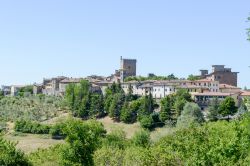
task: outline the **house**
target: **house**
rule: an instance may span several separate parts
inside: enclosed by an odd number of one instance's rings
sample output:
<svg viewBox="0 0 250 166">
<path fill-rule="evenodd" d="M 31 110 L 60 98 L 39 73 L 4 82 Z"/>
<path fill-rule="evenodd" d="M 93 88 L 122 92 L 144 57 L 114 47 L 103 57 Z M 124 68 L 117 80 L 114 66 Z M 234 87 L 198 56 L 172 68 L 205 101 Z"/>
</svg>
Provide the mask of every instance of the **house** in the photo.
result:
<svg viewBox="0 0 250 166">
<path fill-rule="evenodd" d="M 17 96 L 19 91 L 21 90 L 19 89 L 26 87 L 23 85 L 12 85 L 11 87 L 11 91 L 10 95 L 13 96 Z"/>
<path fill-rule="evenodd" d="M 219 88 L 220 92 L 225 93 L 236 93 L 241 92 L 241 88 L 234 86 L 226 84 L 219 84 Z"/>
<path fill-rule="evenodd" d="M 240 93 L 230 93 L 214 92 L 206 92 L 202 93 L 196 93 L 192 94 L 192 96 L 195 102 L 200 106 L 202 110 L 205 110 L 210 104 L 212 100 L 216 98 L 220 101 L 223 101 L 226 97 L 230 97 L 234 98 L 234 99 L 236 103 L 236 105 L 239 105 L 239 97 Z"/>
<path fill-rule="evenodd" d="M 8 86 L 2 85 L 1 91 L 2 90 L 4 96 L 7 96 L 11 94 L 11 86 Z"/>
<path fill-rule="evenodd" d="M 232 72 L 231 68 L 225 68 L 225 65 L 213 65 L 212 68 L 212 73 L 208 74 L 208 70 L 200 70 L 201 73 L 199 77 L 205 79 L 203 78 L 208 79 L 216 81 L 219 81 L 220 84 L 226 84 L 230 85 L 235 86 L 237 87 L 238 75 L 239 72 Z"/>
</svg>

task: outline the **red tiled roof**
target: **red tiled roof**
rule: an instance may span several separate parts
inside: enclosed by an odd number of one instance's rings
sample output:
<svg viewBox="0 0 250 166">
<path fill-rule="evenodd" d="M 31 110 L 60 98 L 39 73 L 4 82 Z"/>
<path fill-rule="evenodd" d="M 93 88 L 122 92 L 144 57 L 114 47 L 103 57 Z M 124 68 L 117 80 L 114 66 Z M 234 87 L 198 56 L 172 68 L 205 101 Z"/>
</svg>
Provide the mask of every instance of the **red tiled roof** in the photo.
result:
<svg viewBox="0 0 250 166">
<path fill-rule="evenodd" d="M 241 89 L 241 88 L 234 86 L 226 84 L 219 84 L 219 88 L 222 89 Z"/>
<path fill-rule="evenodd" d="M 231 93 L 227 93 L 215 92 L 205 92 L 203 93 L 197 93 L 193 95 L 198 96 L 231 96 L 232 94 Z"/>
<path fill-rule="evenodd" d="M 242 91 L 241 96 L 250 96 L 250 91 Z"/>
</svg>

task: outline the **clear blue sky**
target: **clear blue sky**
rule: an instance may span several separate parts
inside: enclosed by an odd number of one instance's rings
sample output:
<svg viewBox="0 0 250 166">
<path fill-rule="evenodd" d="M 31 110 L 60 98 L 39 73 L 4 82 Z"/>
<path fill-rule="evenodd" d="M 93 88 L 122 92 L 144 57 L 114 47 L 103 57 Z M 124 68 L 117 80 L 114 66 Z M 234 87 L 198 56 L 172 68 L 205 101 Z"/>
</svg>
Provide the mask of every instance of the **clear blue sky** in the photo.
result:
<svg viewBox="0 0 250 166">
<path fill-rule="evenodd" d="M 145 75 L 150 72 L 160 75 L 167 75 L 173 73 L 179 77 L 185 77 L 191 73 L 198 74 L 198 69 L 211 69 L 212 64 L 224 64 L 240 72 L 239 79 L 240 86 L 250 86 L 250 42 L 246 41 L 246 29 L 250 23 L 245 21 L 250 14 L 250 0 L 164 0 L 67 0 L 1 0 L 0 6 L 0 84 L 23 84 L 43 81 L 43 77 L 62 75 L 77 77 L 95 74 L 107 76 L 119 67 L 120 56 L 138 59 L 138 74 Z"/>
</svg>

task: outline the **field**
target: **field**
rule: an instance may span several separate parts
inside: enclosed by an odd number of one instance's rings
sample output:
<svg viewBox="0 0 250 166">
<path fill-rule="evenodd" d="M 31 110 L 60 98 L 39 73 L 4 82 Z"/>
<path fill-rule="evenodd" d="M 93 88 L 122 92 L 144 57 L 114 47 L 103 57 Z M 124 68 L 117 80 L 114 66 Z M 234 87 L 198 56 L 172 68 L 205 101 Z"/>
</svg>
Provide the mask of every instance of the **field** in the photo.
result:
<svg viewBox="0 0 250 166">
<path fill-rule="evenodd" d="M 14 142 L 17 143 L 17 148 L 22 150 L 23 151 L 27 154 L 33 152 L 34 152 L 39 149 L 45 149 L 54 145 L 59 144 L 65 142 L 61 140 L 54 140 L 49 137 L 51 136 L 45 135 L 25 134 L 21 134 L 15 135 L 15 133 L 11 133 L 13 134 L 8 134 L 4 136 L 6 139 Z"/>
</svg>

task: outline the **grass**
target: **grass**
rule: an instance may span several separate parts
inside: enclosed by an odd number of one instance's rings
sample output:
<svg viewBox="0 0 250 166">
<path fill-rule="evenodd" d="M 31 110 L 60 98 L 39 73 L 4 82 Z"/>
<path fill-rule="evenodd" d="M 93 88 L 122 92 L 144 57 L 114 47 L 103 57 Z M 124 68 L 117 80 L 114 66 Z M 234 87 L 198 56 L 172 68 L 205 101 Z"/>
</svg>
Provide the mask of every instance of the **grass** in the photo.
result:
<svg viewBox="0 0 250 166">
<path fill-rule="evenodd" d="M 114 122 L 111 118 L 107 117 L 104 118 L 96 120 L 100 122 L 104 125 L 104 127 L 107 131 L 109 134 L 112 130 L 116 129 L 120 129 L 123 130 L 126 134 L 127 138 L 131 138 L 135 133 L 141 129 L 141 128 L 139 123 L 130 124 L 126 124 L 121 122 L 117 123 L 119 122 Z"/>
<path fill-rule="evenodd" d="M 22 150 L 23 151 L 27 154 L 33 152 L 34 152 L 39 149 L 45 149 L 50 147 L 65 142 L 62 140 L 54 140 L 49 137 L 51 136 L 45 135 L 28 134 L 24 134 L 12 133 L 4 136 L 5 139 L 12 141 L 17 143 L 17 148 Z"/>
<path fill-rule="evenodd" d="M 126 124 L 121 122 L 114 122 L 111 118 L 107 117 L 103 118 L 98 120 L 97 121 L 101 122 L 104 126 L 104 127 L 107 131 L 109 134 L 112 130 L 116 129 L 120 129 L 123 130 L 126 134 L 127 138 L 131 138 L 136 132 L 142 129 L 139 123 L 130 124 Z M 165 127 L 159 128 L 157 128 L 151 132 L 151 139 L 154 143 L 163 137 L 173 133 L 175 130 L 175 128 L 166 126 Z"/>
</svg>

